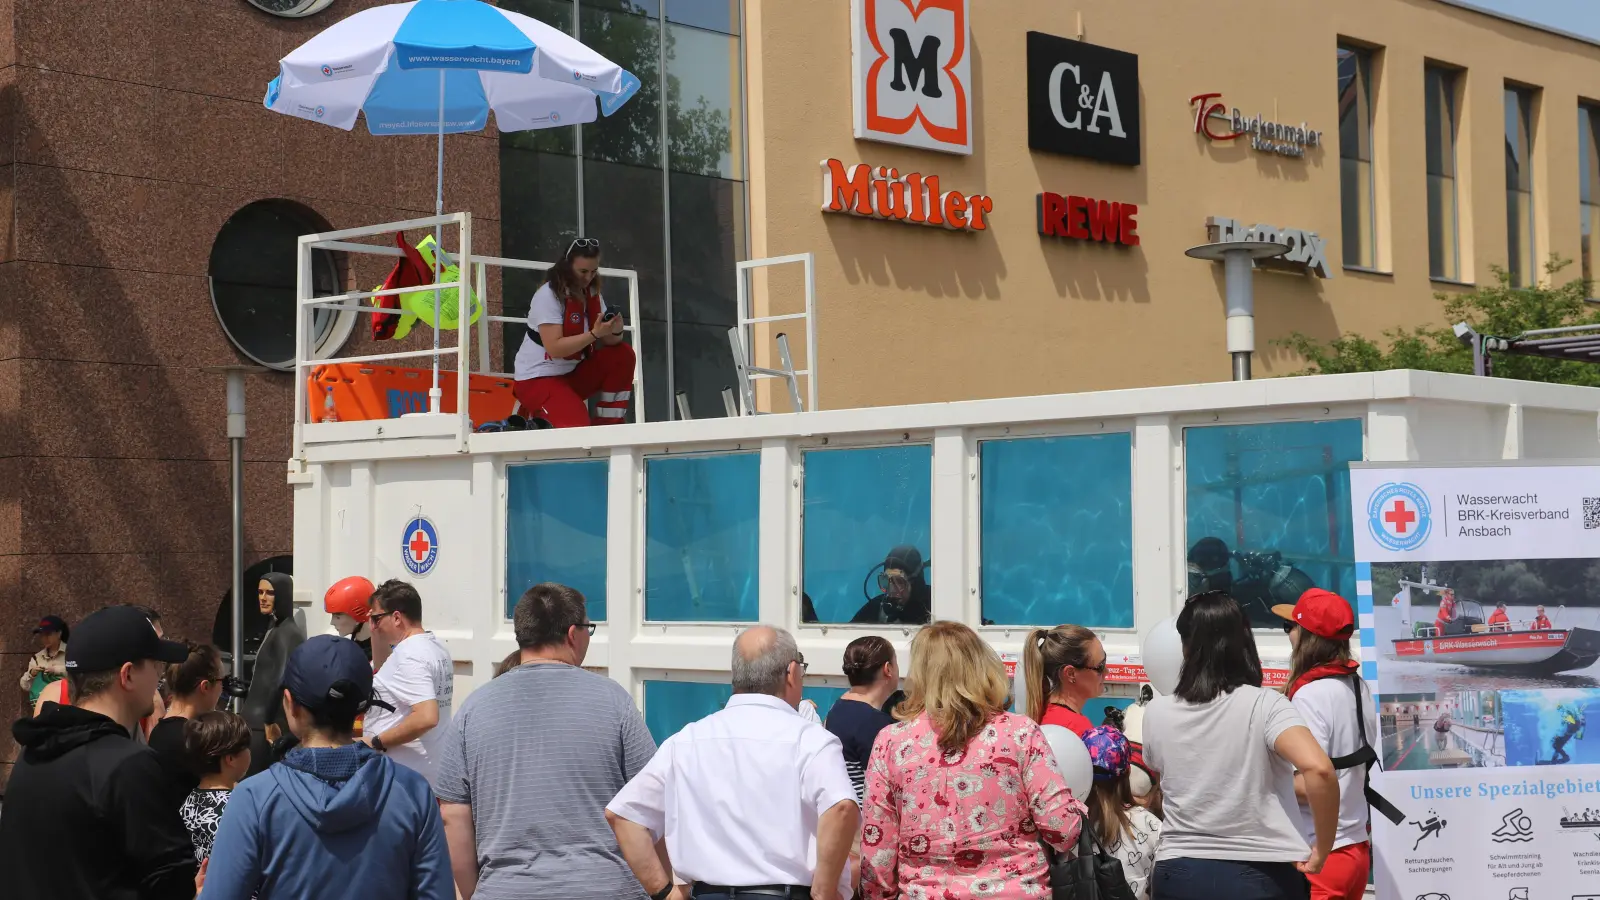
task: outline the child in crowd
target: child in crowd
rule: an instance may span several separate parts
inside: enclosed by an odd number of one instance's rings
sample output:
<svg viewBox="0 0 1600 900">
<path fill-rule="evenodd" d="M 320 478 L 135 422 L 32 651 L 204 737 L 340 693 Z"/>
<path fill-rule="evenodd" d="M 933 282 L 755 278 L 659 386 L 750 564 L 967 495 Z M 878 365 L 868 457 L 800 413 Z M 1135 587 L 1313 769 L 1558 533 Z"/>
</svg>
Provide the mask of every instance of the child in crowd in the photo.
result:
<svg viewBox="0 0 1600 900">
<path fill-rule="evenodd" d="M 231 791 L 249 769 L 251 757 L 249 726 L 241 716 L 222 710 L 211 710 L 188 720 L 184 723 L 184 745 L 195 771 L 200 774 L 199 786 L 188 794 L 179 812 L 194 845 L 196 861 L 204 862 L 208 856 Z"/>
<path fill-rule="evenodd" d="M 1162 824 L 1149 810 L 1134 801 L 1130 783 L 1132 753 L 1127 738 L 1119 731 L 1106 725 L 1089 730 L 1083 738 L 1094 768 L 1093 787 L 1087 800 L 1090 826 L 1102 847 L 1121 862 L 1124 878 L 1136 897 L 1145 900 L 1150 898 L 1150 878 Z"/>
</svg>

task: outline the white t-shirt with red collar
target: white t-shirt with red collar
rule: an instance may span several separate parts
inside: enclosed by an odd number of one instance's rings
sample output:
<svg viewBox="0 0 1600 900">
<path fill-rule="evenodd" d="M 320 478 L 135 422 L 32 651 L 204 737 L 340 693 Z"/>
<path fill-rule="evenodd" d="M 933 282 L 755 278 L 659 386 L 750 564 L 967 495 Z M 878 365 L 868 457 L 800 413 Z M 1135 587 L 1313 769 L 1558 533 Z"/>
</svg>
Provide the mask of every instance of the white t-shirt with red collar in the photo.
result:
<svg viewBox="0 0 1600 900">
<path fill-rule="evenodd" d="M 1322 678 L 1306 684 L 1297 691 L 1291 701 L 1318 743 L 1331 758 L 1356 752 L 1362 744 L 1356 713 L 1356 698 L 1348 678 Z M 1333 849 L 1366 842 L 1369 812 L 1364 793 L 1366 766 L 1358 766 L 1337 771 L 1340 797 L 1338 824 Z M 1381 737 L 1375 703 L 1365 683 L 1361 683 L 1361 707 L 1366 719 L 1366 736 L 1369 743 L 1378 741 Z M 1308 842 L 1315 839 L 1312 816 L 1308 807 L 1301 805 L 1303 825 Z"/>
<path fill-rule="evenodd" d="M 580 360 L 576 358 L 568 359 L 553 358 L 547 353 L 546 348 L 525 335 L 516 357 L 514 365 L 514 378 L 519 381 L 536 378 L 560 376 L 570 373 L 577 365 Z M 536 333 L 543 324 L 563 325 L 564 305 L 549 284 L 540 287 L 532 299 L 526 325 Z M 580 311 L 574 314 L 583 331 L 592 327 L 585 312 Z"/>
</svg>

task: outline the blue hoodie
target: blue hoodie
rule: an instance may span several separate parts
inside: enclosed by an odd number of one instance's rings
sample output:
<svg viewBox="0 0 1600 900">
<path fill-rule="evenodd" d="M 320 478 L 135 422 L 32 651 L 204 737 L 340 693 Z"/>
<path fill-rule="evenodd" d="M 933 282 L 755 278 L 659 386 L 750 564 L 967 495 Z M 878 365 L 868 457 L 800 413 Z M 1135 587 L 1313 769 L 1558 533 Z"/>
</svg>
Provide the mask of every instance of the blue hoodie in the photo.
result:
<svg viewBox="0 0 1600 900">
<path fill-rule="evenodd" d="M 319 900 L 454 900 L 455 894 L 442 822 L 434 795 L 422 776 L 357 743 L 342 748 L 298 748 L 268 770 L 241 782 L 232 794 L 215 839 L 203 891 L 204 900 L 303 900 L 310 897 Z"/>
</svg>

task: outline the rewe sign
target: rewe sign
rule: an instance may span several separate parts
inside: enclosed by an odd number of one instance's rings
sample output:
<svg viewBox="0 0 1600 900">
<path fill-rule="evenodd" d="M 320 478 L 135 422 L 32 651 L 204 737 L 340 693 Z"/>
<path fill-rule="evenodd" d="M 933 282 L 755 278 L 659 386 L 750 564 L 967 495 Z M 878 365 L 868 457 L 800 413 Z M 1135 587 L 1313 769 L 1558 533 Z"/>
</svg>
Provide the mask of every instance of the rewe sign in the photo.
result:
<svg viewBox="0 0 1600 900">
<path fill-rule="evenodd" d="M 987 216 L 993 209 L 992 198 L 982 194 L 965 195 L 957 191 L 943 191 L 939 176 L 912 172 L 903 174 L 894 167 L 873 167 L 863 164 L 846 167 L 839 159 L 827 159 L 822 162 L 822 211 L 975 232 L 988 230 Z"/>
<path fill-rule="evenodd" d="M 1137 230 L 1138 205 L 1113 202 L 1073 195 L 1064 196 L 1050 192 L 1042 192 L 1037 197 L 1037 220 L 1039 234 L 1129 246 L 1138 246 L 1141 242 Z"/>
<path fill-rule="evenodd" d="M 1137 55 L 1038 32 L 1027 33 L 1028 144 L 1034 150 L 1078 156 L 1120 165 L 1137 166 L 1140 162 L 1140 121 L 1138 61 Z"/>
<path fill-rule="evenodd" d="M 972 94 L 968 0 L 853 0 L 852 77 L 855 137 L 957 154 L 972 154 Z"/>
</svg>

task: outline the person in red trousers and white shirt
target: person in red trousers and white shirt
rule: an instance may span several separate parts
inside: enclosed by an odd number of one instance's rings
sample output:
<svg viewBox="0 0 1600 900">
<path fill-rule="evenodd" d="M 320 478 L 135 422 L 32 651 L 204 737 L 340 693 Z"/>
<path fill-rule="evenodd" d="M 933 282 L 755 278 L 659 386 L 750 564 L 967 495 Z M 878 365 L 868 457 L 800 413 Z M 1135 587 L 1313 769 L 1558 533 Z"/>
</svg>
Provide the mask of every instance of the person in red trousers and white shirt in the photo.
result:
<svg viewBox="0 0 1600 900">
<path fill-rule="evenodd" d="M 513 392 L 527 417 L 541 417 L 557 428 L 623 423 L 631 398 L 636 358 L 634 349 L 623 339 L 623 318 L 605 308 L 600 292 L 600 244 L 596 238 L 575 238 L 559 261 L 548 272 L 545 284 L 533 296 L 526 326 L 526 335 L 516 355 Z M 596 396 L 596 405 L 592 417 L 585 402 Z"/>
<path fill-rule="evenodd" d="M 1338 758 L 1354 754 L 1379 736 L 1377 710 L 1349 649 L 1356 625 L 1351 603 L 1335 593 L 1315 588 L 1304 592 L 1295 605 L 1274 605 L 1273 612 L 1285 619 L 1292 649 L 1287 695 L 1316 740 L 1338 768 Z M 1360 900 L 1364 895 L 1371 863 L 1368 804 L 1364 792 L 1368 767 L 1357 764 L 1337 770 L 1339 789 L 1339 814 L 1333 849 L 1320 873 L 1309 876 L 1312 900 Z M 1302 820 L 1309 826 L 1311 818 L 1300 774 L 1295 775 L 1295 786 L 1302 808 Z"/>
</svg>

